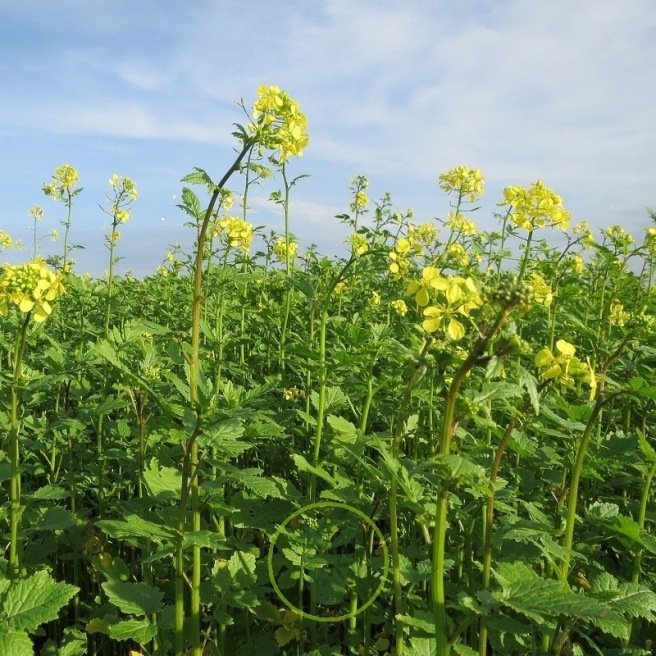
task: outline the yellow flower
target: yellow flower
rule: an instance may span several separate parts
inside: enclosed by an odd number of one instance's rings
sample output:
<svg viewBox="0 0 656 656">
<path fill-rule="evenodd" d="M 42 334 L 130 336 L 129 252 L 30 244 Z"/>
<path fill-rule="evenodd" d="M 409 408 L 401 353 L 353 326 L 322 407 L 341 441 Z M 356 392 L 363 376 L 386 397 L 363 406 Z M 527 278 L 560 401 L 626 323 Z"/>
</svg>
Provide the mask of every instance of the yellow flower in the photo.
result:
<svg viewBox="0 0 656 656">
<path fill-rule="evenodd" d="M 301 156 L 309 141 L 307 130 L 307 117 L 301 111 L 297 102 L 277 86 L 263 86 L 258 87 L 258 97 L 253 106 L 252 113 L 254 122 L 248 126 L 251 133 L 257 136 L 258 141 L 262 146 L 278 152 L 277 158 L 280 163 L 284 163 L 290 156 Z"/>
<path fill-rule="evenodd" d="M 443 297 L 440 305 L 433 305 L 425 308 L 423 312 L 424 318 L 422 326 L 425 331 L 431 333 L 441 329 L 446 322 L 445 331 L 448 337 L 454 341 L 461 339 L 466 333 L 464 325 L 455 317 L 458 315 L 469 316 L 472 310 L 482 306 L 482 300 L 475 283 L 472 278 L 463 278 L 459 276 L 451 276 L 445 279 L 447 288 L 440 290 Z"/>
<path fill-rule="evenodd" d="M 42 187 L 43 192 L 48 196 L 52 198 L 56 201 L 61 200 L 65 193 L 71 195 L 75 193 L 74 187 L 79 180 L 79 173 L 71 164 L 65 164 L 56 168 L 52 177 L 51 182 L 45 183 Z"/>
<path fill-rule="evenodd" d="M 471 236 L 477 234 L 477 229 L 475 223 L 460 213 L 450 212 L 446 221 L 446 225 L 450 228 L 452 232 L 465 236 Z"/>
<path fill-rule="evenodd" d="M 353 233 L 348 239 L 352 247 L 353 251 L 355 255 L 359 256 L 363 255 L 369 251 L 369 245 L 367 241 L 365 236 L 359 233 Z"/>
<path fill-rule="evenodd" d="M 411 225 L 409 228 L 407 237 L 413 248 L 419 251 L 424 247 L 429 247 L 437 240 L 437 229 L 435 225 L 428 223 L 419 225 Z"/>
<path fill-rule="evenodd" d="M 558 380 L 565 388 L 575 388 L 577 381 L 587 384 L 590 388 L 589 400 L 593 400 L 596 394 L 597 384 L 596 376 L 589 360 L 585 363 L 575 357 L 576 349 L 572 344 L 560 338 L 556 343 L 556 356 L 546 347 L 540 350 L 536 355 L 534 361 L 543 380 Z"/>
<path fill-rule="evenodd" d="M 536 273 L 532 273 L 530 282 L 532 289 L 532 296 L 536 303 L 549 307 L 553 301 L 553 291 L 542 275 Z"/>
<path fill-rule="evenodd" d="M 484 179 L 480 169 L 474 169 L 463 166 L 458 166 L 444 173 L 439 176 L 440 188 L 447 193 L 456 193 L 460 199 L 466 199 L 473 202 L 482 196 L 484 188 Z"/>
<path fill-rule="evenodd" d="M 239 248 L 245 252 L 249 251 L 251 247 L 253 238 L 253 226 L 242 218 L 233 216 L 227 216 L 215 222 L 212 227 L 212 236 L 225 237 L 227 244 L 230 248 Z"/>
<path fill-rule="evenodd" d="M 448 246 L 447 251 L 447 255 L 454 259 L 458 265 L 462 267 L 466 267 L 469 263 L 469 257 L 464 246 L 459 243 L 453 243 Z"/>
<path fill-rule="evenodd" d="M 398 299 L 391 302 L 391 308 L 399 315 L 404 317 L 407 313 L 408 309 L 407 305 L 404 300 Z"/>
<path fill-rule="evenodd" d="M 624 327 L 630 318 L 630 314 L 624 310 L 624 306 L 619 303 L 615 303 L 611 305 L 609 319 L 609 323 L 614 326 L 620 327 Z"/>
<path fill-rule="evenodd" d="M 278 261 L 285 262 L 287 258 L 287 251 L 289 254 L 289 259 L 292 260 L 296 257 L 298 250 L 298 242 L 291 240 L 289 242 L 289 248 L 287 247 L 287 243 L 284 237 L 279 237 L 274 243 L 272 247 L 273 254 Z"/>
<path fill-rule="evenodd" d="M 26 313 L 32 312 L 32 317 L 36 323 L 43 322 L 53 312 L 50 303 L 60 296 L 64 291 L 61 274 L 57 274 L 50 270 L 42 260 L 37 260 L 19 265 L 4 265 L 0 273 L 0 315 L 6 315 L 11 304 L 15 305 L 21 312 Z"/>
<path fill-rule="evenodd" d="M 13 243 L 11 236 L 3 230 L 0 230 L 0 247 L 7 249 L 12 247 Z"/>
<path fill-rule="evenodd" d="M 32 206 L 28 211 L 29 216 L 36 221 L 42 220 L 44 216 L 44 209 L 39 206 Z"/>
<path fill-rule="evenodd" d="M 409 282 L 406 288 L 406 293 L 414 296 L 416 304 L 420 307 L 428 306 L 430 299 L 430 293 L 432 289 L 446 291 L 448 288 L 448 281 L 440 274 L 439 270 L 434 267 L 428 266 L 423 269 L 421 280 Z"/>
<path fill-rule="evenodd" d="M 381 301 L 381 299 L 380 295 L 377 291 L 373 291 L 371 294 L 371 304 L 374 306 L 379 306 Z"/>
<path fill-rule="evenodd" d="M 504 200 L 500 205 L 507 205 L 512 208 L 509 217 L 510 221 L 517 227 L 530 231 L 547 226 L 558 226 L 563 230 L 567 230 L 571 214 L 565 210 L 562 204 L 562 198 L 539 180 L 529 187 L 515 186 L 506 187 L 503 192 Z"/>
</svg>

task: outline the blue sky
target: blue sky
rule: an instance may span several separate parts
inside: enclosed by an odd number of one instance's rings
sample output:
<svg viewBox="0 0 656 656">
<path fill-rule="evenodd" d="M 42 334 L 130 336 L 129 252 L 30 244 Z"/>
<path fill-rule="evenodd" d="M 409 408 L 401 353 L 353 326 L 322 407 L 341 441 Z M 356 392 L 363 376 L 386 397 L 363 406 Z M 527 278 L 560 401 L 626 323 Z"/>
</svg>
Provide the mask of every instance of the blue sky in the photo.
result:
<svg viewBox="0 0 656 656">
<path fill-rule="evenodd" d="M 277 84 L 298 100 L 310 121 L 310 144 L 303 158 L 291 162 L 289 175 L 310 174 L 293 189 L 292 228 L 304 243 L 317 242 L 324 253 L 334 252 L 344 239 L 344 227 L 333 217 L 347 208 L 349 178 L 367 174 L 373 199 L 389 191 L 399 209 L 414 207 L 417 222 L 446 215 L 449 203 L 437 186 L 437 174 L 459 164 L 481 168 L 486 176 L 486 201 L 474 218 L 483 229 L 496 226 L 492 214 L 504 186 L 543 180 L 561 194 L 575 221 L 586 219 L 599 228 L 618 222 L 638 236 L 650 222 L 645 207 L 656 207 L 656 13 L 653 0 L 403 0 L 190 0 L 184 3 L 171 0 L 0 0 L 0 227 L 30 245 L 29 207 L 39 203 L 47 213 L 39 229 L 44 236 L 63 218 L 63 207 L 42 195 L 41 186 L 57 166 L 68 161 L 79 169 L 84 190 L 76 201 L 71 238 L 86 247 L 75 254 L 79 270 L 101 275 L 107 266 L 103 238 L 109 220 L 100 209 L 111 173 L 133 177 L 141 193 L 120 241 L 121 271 L 152 273 L 172 242 L 190 243 L 192 236 L 176 206 L 183 176 L 197 165 L 220 178 L 233 154 L 232 124 L 244 119 L 235 103 L 241 98 L 250 106 L 260 84 Z M 280 229 L 280 215 L 267 199 L 272 187 L 254 193 L 251 221 Z M 29 257 L 31 249 L 4 256 L 14 262 Z M 42 252 L 61 248 L 43 239 Z"/>
</svg>

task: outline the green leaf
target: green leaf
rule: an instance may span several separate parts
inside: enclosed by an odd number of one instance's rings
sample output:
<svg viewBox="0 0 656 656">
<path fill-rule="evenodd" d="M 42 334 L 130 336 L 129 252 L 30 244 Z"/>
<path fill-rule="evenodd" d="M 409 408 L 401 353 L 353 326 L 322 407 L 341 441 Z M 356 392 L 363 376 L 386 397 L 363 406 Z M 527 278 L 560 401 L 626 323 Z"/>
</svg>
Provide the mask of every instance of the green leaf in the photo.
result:
<svg viewBox="0 0 656 656">
<path fill-rule="evenodd" d="M 622 616 L 593 597 L 573 592 L 559 581 L 543 579 L 525 564 L 520 562 L 499 563 L 495 572 L 495 577 L 502 586 L 502 592 L 495 591 L 492 596 L 503 604 L 538 623 L 545 623 L 548 617 L 552 619 L 562 615 L 588 620 L 595 619 L 606 619 L 616 625 L 624 621 Z"/>
<path fill-rule="evenodd" d="M 647 460 L 652 463 L 656 463 L 656 451 L 651 445 L 648 441 L 645 435 L 641 431 L 637 431 L 638 439 L 641 451 Z"/>
<path fill-rule="evenodd" d="M 456 480 L 461 479 L 478 479 L 484 476 L 485 472 L 484 468 L 465 457 L 455 454 L 437 455 L 435 459 L 437 466 L 446 470 L 448 478 Z"/>
<path fill-rule="evenodd" d="M 169 540 L 174 541 L 178 535 L 176 531 L 164 525 L 159 524 L 143 519 L 137 515 L 134 514 L 126 516 L 125 520 L 102 520 L 96 523 L 107 535 L 114 538 L 125 539 L 135 545 L 139 544 L 138 538 L 144 538 L 153 540 L 157 542 L 164 540 Z"/>
<path fill-rule="evenodd" d="M 335 432 L 337 438 L 342 441 L 349 443 L 352 443 L 356 441 L 358 436 L 358 431 L 353 423 L 341 417 L 334 415 L 329 415 L 327 418 L 327 422 Z"/>
<path fill-rule="evenodd" d="M 608 531 L 617 536 L 621 541 L 628 542 L 629 547 L 637 545 L 653 554 L 656 554 L 656 539 L 647 531 L 641 528 L 639 524 L 635 520 L 628 516 L 619 514 L 619 509 L 616 504 L 602 503 L 594 503 L 588 508 L 587 516 L 593 523 L 604 528 Z"/>
<path fill-rule="evenodd" d="M 126 640 L 133 640 L 141 645 L 148 643 L 157 634 L 157 628 L 149 621 L 145 619 L 141 620 L 131 619 L 114 623 L 109 626 L 108 635 L 112 638 L 119 641 Z"/>
<path fill-rule="evenodd" d="M 32 642 L 27 633 L 17 631 L 13 631 L 0 624 L 0 654 L 14 656 L 34 656 L 34 651 Z"/>
<path fill-rule="evenodd" d="M 293 454 L 292 457 L 297 468 L 301 472 L 306 472 L 316 476 L 322 479 L 334 487 L 336 484 L 335 480 L 323 467 L 319 466 L 315 467 L 308 462 L 305 457 L 299 454 Z"/>
<path fill-rule="evenodd" d="M 140 616 L 148 615 L 156 612 L 162 608 L 163 593 L 160 589 L 150 586 L 144 583 L 137 583 L 114 581 L 102 583 L 102 587 L 111 603 L 125 613 Z"/>
<path fill-rule="evenodd" d="M 182 482 L 181 474 L 177 469 L 170 467 L 160 467 L 157 460 L 153 457 L 144 471 L 144 479 L 150 493 L 153 496 L 171 497 L 178 498 L 180 494 Z"/>
<path fill-rule="evenodd" d="M 43 516 L 39 519 L 34 528 L 40 531 L 52 531 L 68 529 L 76 525 L 77 521 L 75 515 L 65 508 L 53 507 L 46 510 Z"/>
<path fill-rule="evenodd" d="M 47 571 L 40 571 L 28 578 L 15 582 L 6 593 L 3 606 L 3 613 L 10 627 L 19 631 L 34 631 L 41 625 L 57 618 L 59 612 L 78 591 L 77 587 L 61 582 L 56 582 Z"/>
</svg>

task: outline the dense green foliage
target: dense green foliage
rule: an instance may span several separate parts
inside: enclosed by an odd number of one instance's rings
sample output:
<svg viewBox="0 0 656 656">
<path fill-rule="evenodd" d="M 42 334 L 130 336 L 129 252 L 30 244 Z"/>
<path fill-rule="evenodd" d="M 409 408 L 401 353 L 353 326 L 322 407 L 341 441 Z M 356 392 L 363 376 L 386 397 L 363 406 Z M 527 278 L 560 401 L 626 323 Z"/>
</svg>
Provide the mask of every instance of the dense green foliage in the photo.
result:
<svg viewBox="0 0 656 656">
<path fill-rule="evenodd" d="M 63 270 L 64 294 L 48 277 L 54 310 L 38 295 L 27 299 L 8 267 L 2 289 L 12 291 L 0 323 L 3 339 L 0 367 L 4 452 L 0 454 L 0 481 L 8 493 L 0 510 L 5 559 L 0 559 L 0 654 L 59 656 L 138 654 L 297 655 L 562 654 L 649 655 L 656 630 L 656 548 L 652 483 L 656 467 L 653 426 L 656 412 L 653 273 L 656 250 L 652 232 L 637 246 L 621 228 L 609 228 L 596 243 L 585 225 L 565 234 L 559 247 L 549 245 L 550 228 L 565 228 L 568 220 L 559 198 L 545 187 L 510 188 L 497 232 L 479 232 L 464 212 L 483 190 L 479 172 L 459 168 L 440 178 L 453 203 L 448 219 L 416 226 L 385 197 L 370 212 L 364 177 L 353 180 L 354 201 L 341 220 L 353 227 L 350 256 L 329 258 L 310 251 L 296 258 L 289 233 L 249 256 L 250 230 L 218 206 L 204 211 L 200 193 L 185 187 L 182 205 L 199 237 L 196 253 L 171 255 L 156 275 L 142 280 L 121 276 L 98 281 Z M 245 160 L 229 171 L 250 175 L 245 188 L 262 172 L 252 138 L 243 133 Z M 282 161 L 272 159 L 285 184 L 276 197 L 289 217 L 291 187 Z M 216 200 L 223 188 L 198 169 L 184 181 L 206 186 Z M 206 241 L 201 230 L 207 218 L 216 226 Z M 30 321 L 36 303 L 44 319 Z"/>
</svg>

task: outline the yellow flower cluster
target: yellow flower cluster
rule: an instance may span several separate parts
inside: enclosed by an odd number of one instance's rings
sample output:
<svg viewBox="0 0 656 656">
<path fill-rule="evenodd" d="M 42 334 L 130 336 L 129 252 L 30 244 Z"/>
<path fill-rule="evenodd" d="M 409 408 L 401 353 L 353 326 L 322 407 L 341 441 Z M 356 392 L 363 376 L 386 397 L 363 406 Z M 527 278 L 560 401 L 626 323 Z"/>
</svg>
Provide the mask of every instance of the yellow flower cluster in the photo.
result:
<svg viewBox="0 0 656 656">
<path fill-rule="evenodd" d="M 390 303 L 392 308 L 398 315 L 403 316 L 407 315 L 408 309 L 407 305 L 403 299 L 396 299 Z"/>
<path fill-rule="evenodd" d="M 547 226 L 557 226 L 564 230 L 568 229 L 571 214 L 564 209 L 561 197 L 548 187 L 540 179 L 529 187 L 511 186 L 504 189 L 504 201 L 499 204 L 513 207 L 509 217 L 511 221 L 516 227 L 530 231 Z"/>
<path fill-rule="evenodd" d="M 413 247 L 420 251 L 421 251 L 422 247 L 429 247 L 437 240 L 437 229 L 435 225 L 430 223 L 425 223 L 418 225 L 411 225 L 408 230 L 407 238 L 411 243 Z"/>
<path fill-rule="evenodd" d="M 272 249 L 275 259 L 281 262 L 286 262 L 288 253 L 289 259 L 292 260 L 297 256 L 298 250 L 298 243 L 291 240 L 289 242 L 289 247 L 287 247 L 287 243 L 284 237 L 278 237 L 273 244 Z"/>
<path fill-rule="evenodd" d="M 466 267 L 469 263 L 469 256 L 466 251 L 465 247 L 459 243 L 453 243 L 448 246 L 446 253 L 453 260 L 461 267 Z"/>
<path fill-rule="evenodd" d="M 624 327 L 630 318 L 630 314 L 624 310 L 624 306 L 619 303 L 615 303 L 611 305 L 609 319 L 609 323 L 614 326 L 620 327 Z"/>
<path fill-rule="evenodd" d="M 359 233 L 353 233 L 347 240 L 351 244 L 353 252 L 355 255 L 359 256 L 363 255 L 369 251 L 369 245 L 365 236 Z"/>
<path fill-rule="evenodd" d="M 278 152 L 277 158 L 279 162 L 283 163 L 292 156 L 301 156 L 309 141 L 307 130 L 308 121 L 297 102 L 277 86 L 263 86 L 258 87 L 258 97 L 253 106 L 252 114 L 254 122 L 249 125 L 250 132 L 256 136 L 259 143 L 265 147 Z"/>
<path fill-rule="evenodd" d="M 65 192 L 69 194 L 75 192 L 73 188 L 79 180 L 79 173 L 71 164 L 65 164 L 55 169 L 51 182 L 43 184 L 42 190 L 45 194 L 57 201 L 61 199 Z"/>
<path fill-rule="evenodd" d="M 12 247 L 13 241 L 10 235 L 4 231 L 0 229 L 0 248 L 7 249 Z"/>
<path fill-rule="evenodd" d="M 597 383 L 595 373 L 589 361 L 586 363 L 575 357 L 576 348 L 567 341 L 561 339 L 556 342 L 556 354 L 554 355 L 549 348 L 543 348 L 535 356 L 535 364 L 538 369 L 543 380 L 557 380 L 566 387 L 571 389 L 576 386 L 577 381 L 585 383 L 590 386 L 590 400 L 594 399 L 596 393 Z"/>
<path fill-rule="evenodd" d="M 242 218 L 233 216 L 228 216 L 216 221 L 213 226 L 212 236 L 225 237 L 230 248 L 239 248 L 245 252 L 249 251 L 251 247 L 253 238 L 253 226 Z"/>
<path fill-rule="evenodd" d="M 397 240 L 393 250 L 388 253 L 388 256 L 391 261 L 388 268 L 393 278 L 398 279 L 407 273 L 413 249 L 410 240 L 406 238 L 402 238 Z"/>
<path fill-rule="evenodd" d="M 450 211 L 447 218 L 446 223 L 453 233 L 462 235 L 463 236 L 471 236 L 477 234 L 477 229 L 476 225 L 473 221 L 462 214 Z"/>
<path fill-rule="evenodd" d="M 617 225 L 611 225 L 606 230 L 602 230 L 602 234 L 612 242 L 619 248 L 624 248 L 634 243 L 632 235 L 621 226 Z"/>
<path fill-rule="evenodd" d="M 372 291 L 371 294 L 370 301 L 373 306 L 379 306 L 381 302 L 381 298 L 380 293 L 376 291 Z"/>
<path fill-rule="evenodd" d="M 456 341 L 465 336 L 465 327 L 456 317 L 462 316 L 468 317 L 471 311 L 482 306 L 482 299 L 474 281 L 471 277 L 449 276 L 445 277 L 439 276 L 430 286 L 440 291 L 439 305 L 432 305 L 425 308 L 423 312 L 424 318 L 422 326 L 425 331 L 431 333 L 444 329 L 449 338 Z"/>
<path fill-rule="evenodd" d="M 136 200 L 138 193 L 134 181 L 127 177 L 123 177 L 113 173 L 109 180 L 109 184 L 114 190 L 117 196 L 123 196 L 132 201 Z"/>
<path fill-rule="evenodd" d="M 50 303 L 60 296 L 64 291 L 61 274 L 56 274 L 47 267 L 43 261 L 38 259 L 28 263 L 17 265 L 4 265 L 0 273 L 0 315 L 6 315 L 11 305 L 15 305 L 23 313 L 33 312 L 32 316 L 35 322 L 40 323 L 46 320 L 53 310 Z"/>
<path fill-rule="evenodd" d="M 42 207 L 38 206 L 32 206 L 28 211 L 29 216 L 36 221 L 41 221 L 44 216 L 44 211 Z"/>
<path fill-rule="evenodd" d="M 439 185 L 441 189 L 447 193 L 456 193 L 459 199 L 466 199 L 473 202 L 482 196 L 484 189 L 484 178 L 480 169 L 474 169 L 463 166 L 458 166 L 444 173 L 439 176 Z"/>
<path fill-rule="evenodd" d="M 645 245 L 650 255 L 656 255 L 656 227 L 648 227 L 645 232 Z"/>
<path fill-rule="evenodd" d="M 551 288 L 543 276 L 537 273 L 532 273 L 530 282 L 533 300 L 537 303 L 546 307 L 548 307 L 552 304 L 554 296 Z"/>
</svg>

